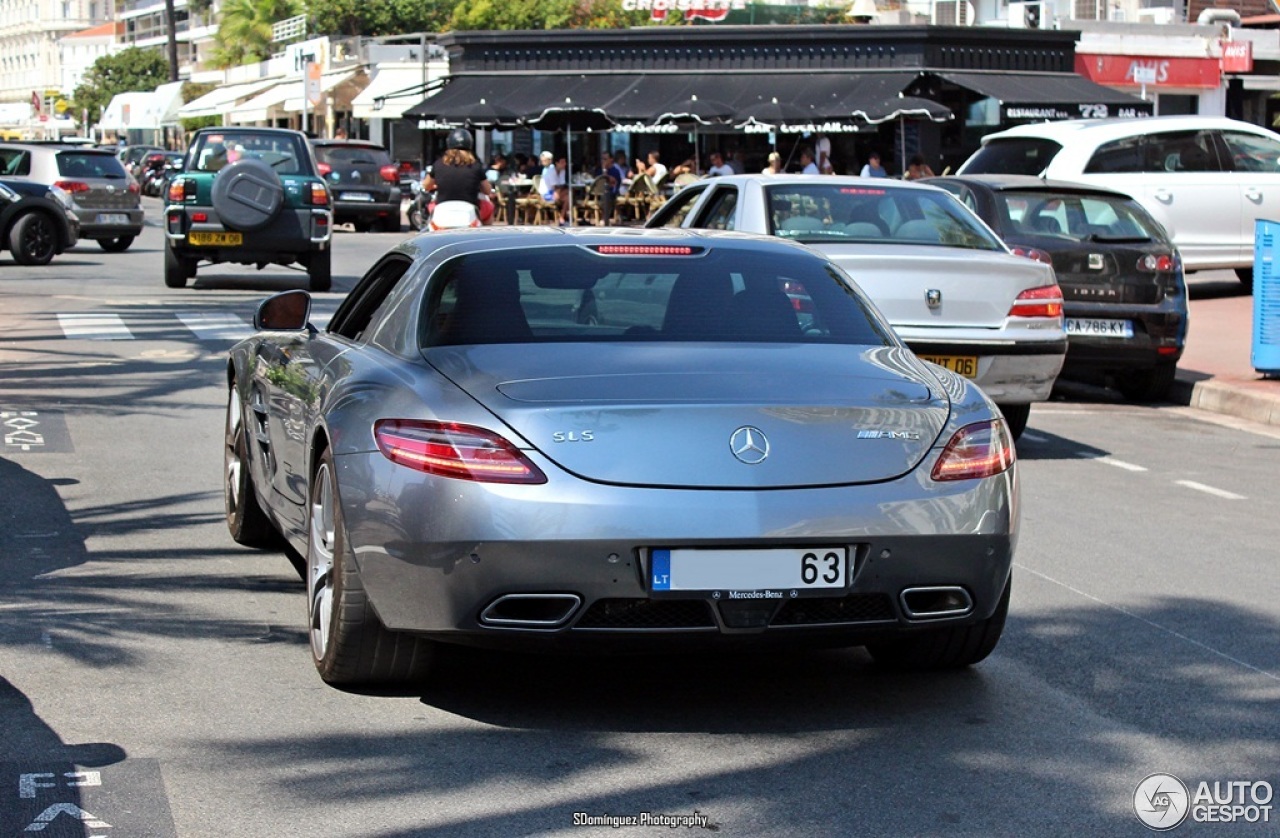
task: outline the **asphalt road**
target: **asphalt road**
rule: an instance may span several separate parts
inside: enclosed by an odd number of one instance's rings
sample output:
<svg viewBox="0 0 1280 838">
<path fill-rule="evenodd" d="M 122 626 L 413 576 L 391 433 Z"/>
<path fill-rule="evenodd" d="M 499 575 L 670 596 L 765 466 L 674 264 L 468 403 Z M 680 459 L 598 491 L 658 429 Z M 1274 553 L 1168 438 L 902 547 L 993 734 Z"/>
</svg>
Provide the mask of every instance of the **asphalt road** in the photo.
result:
<svg viewBox="0 0 1280 838">
<path fill-rule="evenodd" d="M 874 668 L 861 650 L 682 658 L 554 658 L 462 651 L 446 655 L 436 680 L 417 695 L 358 695 L 325 687 L 307 659 L 303 583 L 285 555 L 248 551 L 231 542 L 222 517 L 223 354 L 266 292 L 305 285 L 305 274 L 275 268 L 203 270 L 193 288 L 175 292 L 162 286 L 160 230 L 152 228 L 124 255 L 84 244 L 46 268 L 25 268 L 0 255 L 0 404 L 5 436 L 0 475 L 0 835 L 361 837 L 674 834 L 669 826 L 575 826 L 575 819 L 699 814 L 720 834 L 739 836 L 1144 835 L 1134 811 L 1134 789 L 1151 773 L 1168 772 L 1188 783 L 1280 783 L 1280 579 L 1275 571 L 1280 433 L 1174 406 L 1136 407 L 1078 390 L 1035 408 L 1019 450 L 1024 508 L 1009 625 L 993 657 L 969 671 L 938 675 L 889 674 Z M 400 236 L 340 231 L 335 244 L 335 293 L 318 296 L 317 311 L 328 314 L 363 269 Z M 1184 824 L 1174 834 L 1275 835 L 1272 823 Z"/>
</svg>

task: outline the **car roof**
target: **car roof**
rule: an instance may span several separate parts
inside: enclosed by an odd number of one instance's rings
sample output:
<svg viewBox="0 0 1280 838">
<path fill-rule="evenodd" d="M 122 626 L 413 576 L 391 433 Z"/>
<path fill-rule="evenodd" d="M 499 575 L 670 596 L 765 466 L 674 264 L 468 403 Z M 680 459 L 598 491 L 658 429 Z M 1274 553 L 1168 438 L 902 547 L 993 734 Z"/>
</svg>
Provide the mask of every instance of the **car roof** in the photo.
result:
<svg viewBox="0 0 1280 838">
<path fill-rule="evenodd" d="M 982 138 L 983 145 L 994 139 L 1025 137 L 1049 139 L 1065 143 L 1075 138 L 1087 136 L 1092 140 L 1102 141 L 1158 131 L 1210 129 L 1236 129 L 1259 133 L 1273 133 L 1257 125 L 1225 117 L 1194 115 L 1167 116 L 1086 120 L 1067 120 L 1025 124 L 989 134 Z"/>
<path fill-rule="evenodd" d="M 313 146 L 356 146 L 381 149 L 386 151 L 386 147 L 380 144 L 369 140 L 357 139 L 338 139 L 314 139 L 310 140 Z"/>
<path fill-rule="evenodd" d="M 1061 180 L 1041 178 L 1029 175 L 997 174 L 984 174 L 966 175 L 962 174 L 926 179 L 980 185 L 994 191 L 1006 192 L 1019 191 L 1047 191 L 1105 195 L 1129 199 L 1129 195 L 1121 191 L 1094 185 Z"/>
<path fill-rule="evenodd" d="M 894 178 L 873 178 L 848 175 L 762 174 L 741 174 L 704 178 L 696 181 L 688 186 L 719 183 L 727 183 L 741 185 L 751 183 L 763 186 L 804 184 L 825 185 L 847 185 L 865 188 L 869 186 L 908 189 L 921 189 L 927 191 L 935 191 L 939 188 L 917 181 L 905 181 Z"/>
<path fill-rule="evenodd" d="M 115 155 L 113 151 L 73 143 L 69 144 L 64 143 L 33 141 L 7 142 L 0 142 L 0 147 L 7 148 L 14 148 L 31 150 L 42 149 L 57 151 L 75 151 L 79 153 Z"/>
</svg>

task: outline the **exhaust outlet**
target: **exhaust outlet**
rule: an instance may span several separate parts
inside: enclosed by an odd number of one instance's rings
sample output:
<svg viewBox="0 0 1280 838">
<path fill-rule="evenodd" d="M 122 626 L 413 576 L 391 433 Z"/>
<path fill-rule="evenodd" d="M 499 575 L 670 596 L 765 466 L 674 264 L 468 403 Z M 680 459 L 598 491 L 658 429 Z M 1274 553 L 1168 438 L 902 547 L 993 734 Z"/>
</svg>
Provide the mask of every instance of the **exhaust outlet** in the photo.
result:
<svg viewBox="0 0 1280 838">
<path fill-rule="evenodd" d="M 937 586 L 935 587 L 920 587 L 904 589 L 900 595 L 900 601 L 903 611 L 909 619 L 922 620 L 963 616 L 973 611 L 973 601 L 967 590 L 959 586 Z"/>
<path fill-rule="evenodd" d="M 481 613 L 479 620 L 483 625 L 532 628 L 553 628 L 565 624 L 582 603 L 581 597 L 575 594 L 509 594 L 500 597 L 488 605 Z"/>
</svg>

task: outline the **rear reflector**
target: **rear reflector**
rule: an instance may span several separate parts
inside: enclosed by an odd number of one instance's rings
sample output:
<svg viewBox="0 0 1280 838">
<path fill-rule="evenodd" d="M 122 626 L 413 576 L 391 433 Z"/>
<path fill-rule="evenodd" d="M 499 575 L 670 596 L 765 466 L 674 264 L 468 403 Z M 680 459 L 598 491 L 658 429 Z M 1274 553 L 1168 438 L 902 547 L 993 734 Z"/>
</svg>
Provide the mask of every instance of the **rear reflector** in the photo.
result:
<svg viewBox="0 0 1280 838">
<path fill-rule="evenodd" d="M 1018 295 L 1009 312 L 1009 316 L 1026 317 L 1061 317 L 1063 313 L 1063 295 L 1059 286 L 1056 284 L 1029 289 Z"/>
<path fill-rule="evenodd" d="M 684 256 L 693 255 L 701 249 L 687 246 L 652 245 L 599 245 L 591 248 L 602 255 L 657 255 Z"/>
<path fill-rule="evenodd" d="M 437 476 L 484 482 L 540 484 L 546 482 L 546 477 L 525 455 L 502 437 L 480 428 L 461 424 L 410 420 L 379 420 L 374 427 L 375 439 L 380 451 L 389 459 L 398 464 Z"/>
<path fill-rule="evenodd" d="M 968 425 L 955 432 L 932 469 L 931 476 L 934 481 L 946 481 L 984 478 L 1002 473 L 1011 467 L 1016 457 L 1015 450 L 1003 420 L 991 420 Z"/>
</svg>

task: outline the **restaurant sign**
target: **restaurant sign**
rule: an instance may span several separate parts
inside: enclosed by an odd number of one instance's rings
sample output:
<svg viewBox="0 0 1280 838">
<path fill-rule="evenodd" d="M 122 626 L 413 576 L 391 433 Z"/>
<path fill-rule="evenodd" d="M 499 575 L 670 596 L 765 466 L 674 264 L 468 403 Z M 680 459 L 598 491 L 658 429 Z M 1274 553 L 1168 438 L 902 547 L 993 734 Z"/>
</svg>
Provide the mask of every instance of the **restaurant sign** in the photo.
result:
<svg viewBox="0 0 1280 838">
<path fill-rule="evenodd" d="M 739 126 L 744 133 L 769 133 L 775 131 L 786 134 L 802 134 L 823 133 L 827 134 L 868 132 L 876 130 L 869 125 L 852 122 L 829 120 L 818 122 L 792 123 L 782 123 L 775 125 L 750 121 Z"/>
<path fill-rule="evenodd" d="M 650 11 L 650 19 L 654 21 L 665 20 L 669 12 L 682 13 L 685 20 L 703 19 L 710 21 L 723 21 L 731 10 L 747 10 L 747 0 L 622 0 L 622 8 L 626 11 Z"/>
</svg>

